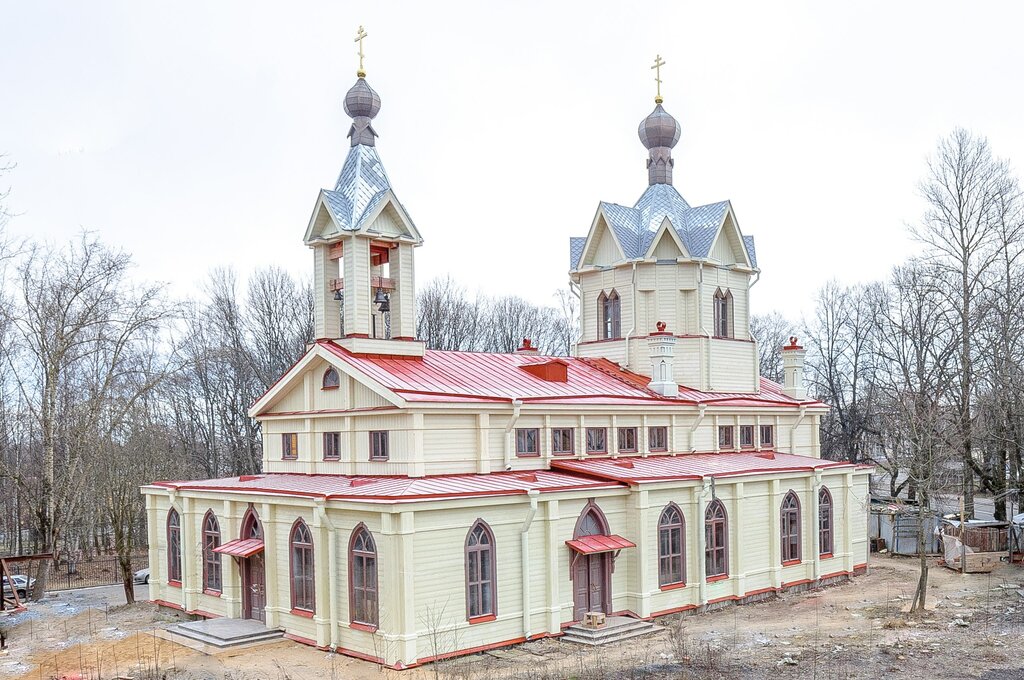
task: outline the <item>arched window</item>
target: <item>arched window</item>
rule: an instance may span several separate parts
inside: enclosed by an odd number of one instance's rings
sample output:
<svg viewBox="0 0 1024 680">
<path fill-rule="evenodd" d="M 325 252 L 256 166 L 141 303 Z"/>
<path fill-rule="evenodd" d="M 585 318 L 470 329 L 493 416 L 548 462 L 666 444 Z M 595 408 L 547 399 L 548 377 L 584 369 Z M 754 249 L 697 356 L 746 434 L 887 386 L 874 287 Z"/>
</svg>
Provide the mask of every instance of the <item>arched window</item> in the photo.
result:
<svg viewBox="0 0 1024 680">
<path fill-rule="evenodd" d="M 181 585 L 182 573 L 181 540 L 181 527 L 180 516 L 176 509 L 172 508 L 168 511 L 167 522 L 167 545 L 168 581 L 177 585 Z"/>
<path fill-rule="evenodd" d="M 663 511 L 659 519 L 658 530 L 659 586 L 684 583 L 685 579 L 684 544 L 685 524 L 682 512 L 674 503 L 670 503 Z"/>
<path fill-rule="evenodd" d="M 209 510 L 204 517 L 203 526 L 203 587 L 205 591 L 220 593 L 222 589 L 222 577 L 221 554 L 214 551 L 221 543 L 219 523 L 213 511 Z"/>
<path fill-rule="evenodd" d="M 290 551 L 291 603 L 293 609 L 309 612 L 315 612 L 315 598 L 314 587 L 315 581 L 314 558 L 312 534 L 304 521 L 300 518 L 293 525 L 289 541 Z"/>
<path fill-rule="evenodd" d="M 708 505 L 705 516 L 705 564 L 707 577 L 728 575 L 728 538 L 727 515 L 724 505 L 720 500 L 716 499 Z"/>
<path fill-rule="evenodd" d="M 349 555 L 350 590 L 350 618 L 351 622 L 376 628 L 378 624 L 378 589 L 377 556 L 374 540 L 368 529 L 364 525 L 360 525 L 354 531 L 350 542 Z"/>
<path fill-rule="evenodd" d="M 322 378 L 322 389 L 335 389 L 339 387 L 340 383 L 339 375 L 336 369 L 332 367 L 326 369 Z"/>
<path fill-rule="evenodd" d="M 598 335 L 599 339 L 612 339 L 621 337 L 620 310 L 620 298 L 618 293 L 613 289 L 610 294 L 601 293 L 598 299 L 598 316 L 599 322 Z"/>
<path fill-rule="evenodd" d="M 713 307 L 714 311 L 714 333 L 716 337 L 733 337 L 733 297 L 731 291 L 723 291 L 719 289 L 715 291 Z"/>
<path fill-rule="evenodd" d="M 608 527 L 607 522 L 602 513 L 596 504 L 589 504 L 578 520 L 574 533 L 574 538 L 578 538 L 593 535 L 604 535 L 608 533 Z"/>
<path fill-rule="evenodd" d="M 780 525 L 781 543 L 781 555 L 783 564 L 801 560 L 801 537 L 800 506 L 799 499 L 793 491 L 789 491 L 784 498 L 781 508 L 781 521 Z"/>
<path fill-rule="evenodd" d="M 251 506 L 246 512 L 243 518 L 240 539 L 248 539 L 253 538 L 262 539 L 263 535 L 262 526 L 254 509 Z"/>
<path fill-rule="evenodd" d="M 472 619 L 483 616 L 492 616 L 496 614 L 496 578 L 494 538 L 489 526 L 482 520 L 477 520 L 469 532 L 465 543 L 466 570 L 467 618 Z"/>
<path fill-rule="evenodd" d="M 819 491 L 818 504 L 819 554 L 824 555 L 833 553 L 834 532 L 833 531 L 833 500 L 828 488 L 823 486 Z"/>
</svg>

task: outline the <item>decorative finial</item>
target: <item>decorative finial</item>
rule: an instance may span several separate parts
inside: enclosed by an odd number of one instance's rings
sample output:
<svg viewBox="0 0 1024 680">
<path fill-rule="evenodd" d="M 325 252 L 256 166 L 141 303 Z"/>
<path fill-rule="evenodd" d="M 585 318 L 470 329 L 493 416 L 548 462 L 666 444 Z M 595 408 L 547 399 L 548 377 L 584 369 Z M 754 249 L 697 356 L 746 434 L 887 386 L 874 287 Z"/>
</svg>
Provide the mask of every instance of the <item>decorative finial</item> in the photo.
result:
<svg viewBox="0 0 1024 680">
<path fill-rule="evenodd" d="M 660 55 L 656 55 L 655 63 L 651 67 L 651 69 L 656 70 L 656 86 L 657 88 L 655 100 L 655 104 L 662 104 L 663 99 L 660 93 L 660 86 L 662 82 L 660 75 L 660 67 L 666 64 Z"/>
<path fill-rule="evenodd" d="M 364 27 L 360 25 L 354 42 L 360 43 L 358 52 L 359 60 L 359 66 L 357 72 L 357 77 L 361 78 L 365 77 L 364 62 L 363 41 L 368 35 L 364 29 Z"/>
</svg>

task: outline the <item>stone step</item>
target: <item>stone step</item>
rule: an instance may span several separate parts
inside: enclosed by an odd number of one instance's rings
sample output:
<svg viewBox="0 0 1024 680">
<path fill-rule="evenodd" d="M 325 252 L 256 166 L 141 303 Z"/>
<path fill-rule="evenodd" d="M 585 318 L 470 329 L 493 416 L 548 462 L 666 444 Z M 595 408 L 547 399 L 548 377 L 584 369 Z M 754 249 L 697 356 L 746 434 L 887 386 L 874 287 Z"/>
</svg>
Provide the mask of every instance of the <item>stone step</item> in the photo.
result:
<svg viewBox="0 0 1024 680">
<path fill-rule="evenodd" d="M 283 637 L 283 632 L 279 630 L 267 630 L 263 632 L 237 636 L 227 639 L 197 631 L 177 627 L 168 630 L 172 634 L 188 638 L 218 648 L 225 648 L 277 639 Z"/>
<path fill-rule="evenodd" d="M 600 645 L 658 632 L 663 629 L 647 621 L 620 617 L 614 617 L 604 626 L 600 628 L 591 628 L 580 625 L 574 625 L 565 630 L 562 640 L 588 645 Z"/>
<path fill-rule="evenodd" d="M 611 634 L 600 638 L 586 637 L 580 637 L 568 632 L 560 638 L 560 640 L 590 646 L 598 646 L 612 643 L 647 635 L 661 631 L 663 628 L 651 625 L 650 627 L 621 629 L 614 630 Z"/>
</svg>

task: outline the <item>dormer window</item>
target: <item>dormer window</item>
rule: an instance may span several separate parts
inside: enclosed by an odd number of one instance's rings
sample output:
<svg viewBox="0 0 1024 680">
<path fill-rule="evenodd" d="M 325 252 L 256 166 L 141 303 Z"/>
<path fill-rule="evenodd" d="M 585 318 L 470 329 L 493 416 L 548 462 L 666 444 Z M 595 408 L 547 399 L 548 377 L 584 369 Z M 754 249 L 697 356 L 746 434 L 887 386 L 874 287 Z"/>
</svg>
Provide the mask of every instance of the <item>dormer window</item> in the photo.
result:
<svg viewBox="0 0 1024 680">
<path fill-rule="evenodd" d="M 337 389 L 340 385 L 340 378 L 336 368 L 330 367 L 324 373 L 322 379 L 322 389 L 326 390 L 333 389 Z"/>
<path fill-rule="evenodd" d="M 621 337 L 620 312 L 620 297 L 616 291 L 612 290 L 610 294 L 606 294 L 602 291 L 598 299 L 598 314 L 599 324 L 598 333 L 599 339 L 613 339 Z"/>
<path fill-rule="evenodd" d="M 713 303 L 714 315 L 714 335 L 717 337 L 726 338 L 733 337 L 733 297 L 731 291 L 723 291 L 719 288 L 715 294 Z"/>
</svg>

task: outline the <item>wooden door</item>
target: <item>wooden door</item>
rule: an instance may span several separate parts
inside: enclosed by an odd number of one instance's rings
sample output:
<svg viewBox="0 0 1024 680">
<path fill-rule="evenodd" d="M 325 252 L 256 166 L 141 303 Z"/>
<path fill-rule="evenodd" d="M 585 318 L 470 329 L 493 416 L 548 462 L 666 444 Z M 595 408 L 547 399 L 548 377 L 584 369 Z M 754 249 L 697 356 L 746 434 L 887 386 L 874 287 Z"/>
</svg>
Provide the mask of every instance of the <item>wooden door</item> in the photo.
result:
<svg viewBox="0 0 1024 680">
<path fill-rule="evenodd" d="M 243 567 L 243 618 L 258 620 L 265 623 L 265 607 L 266 603 L 265 580 L 265 569 L 264 556 L 261 552 L 245 559 Z"/>
<path fill-rule="evenodd" d="M 583 615 L 588 612 L 598 612 L 609 613 L 608 601 L 607 576 L 608 553 L 592 555 L 581 555 L 577 556 L 573 571 L 574 613 L 574 620 L 579 621 L 583 619 Z"/>
<path fill-rule="evenodd" d="M 605 562 L 606 554 L 597 554 L 588 556 L 590 564 L 589 567 L 589 611 L 594 612 L 601 612 L 608 613 L 605 608 Z"/>
</svg>

